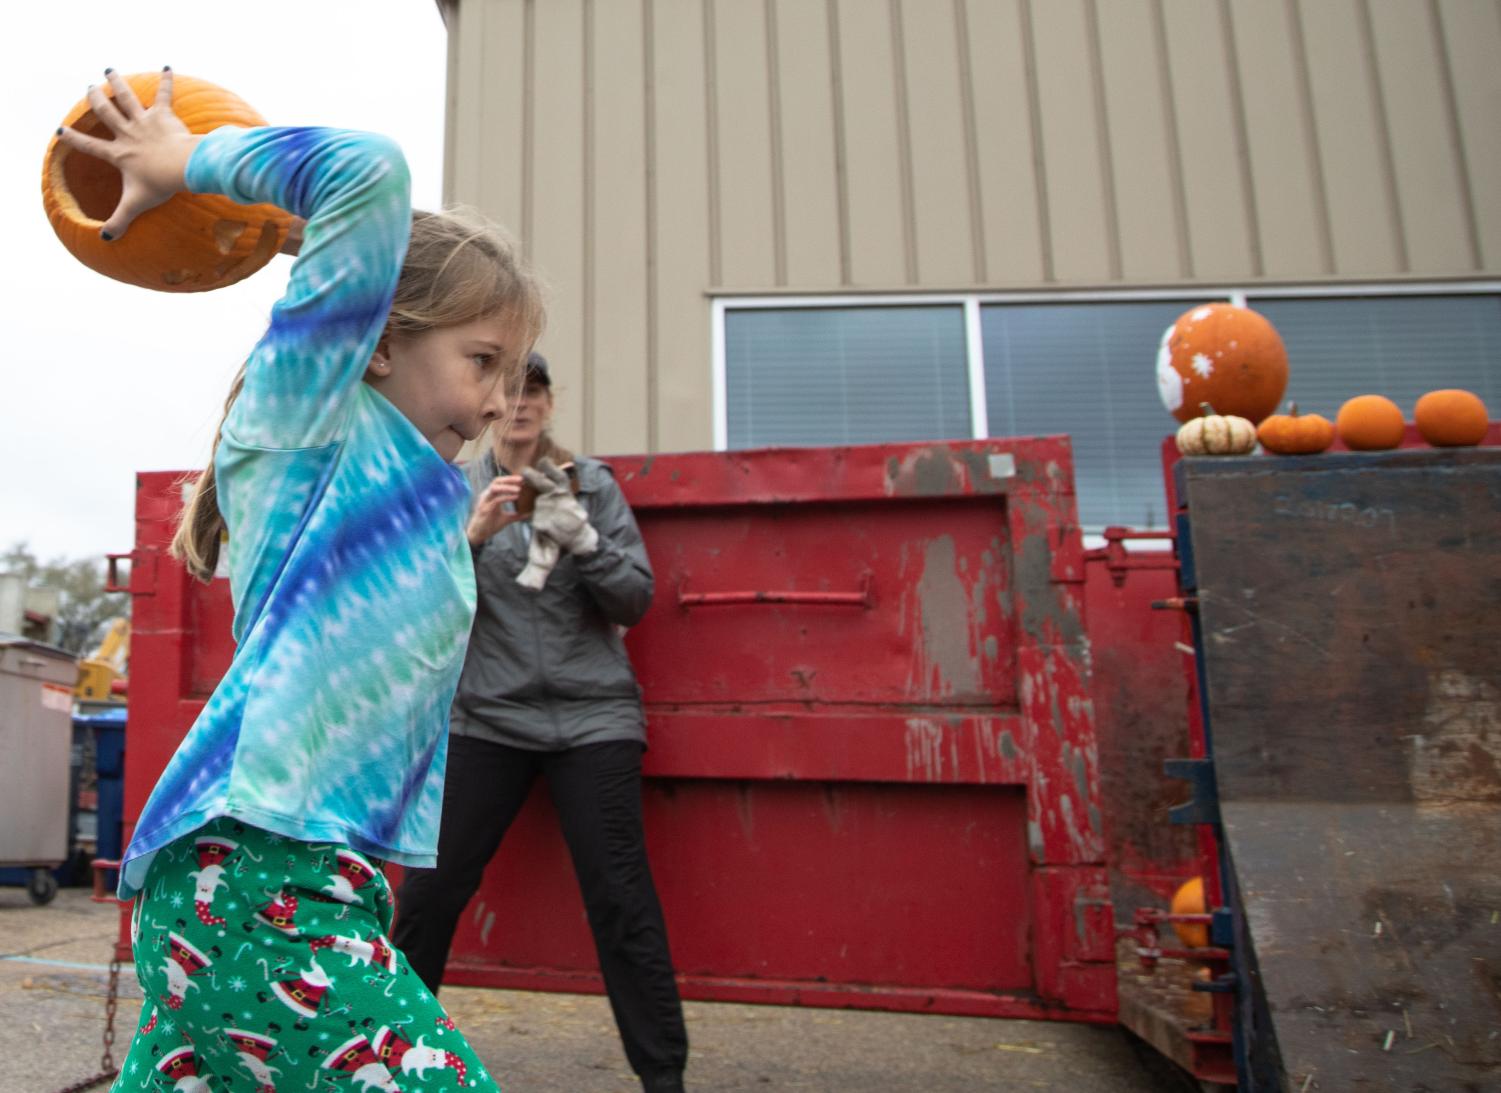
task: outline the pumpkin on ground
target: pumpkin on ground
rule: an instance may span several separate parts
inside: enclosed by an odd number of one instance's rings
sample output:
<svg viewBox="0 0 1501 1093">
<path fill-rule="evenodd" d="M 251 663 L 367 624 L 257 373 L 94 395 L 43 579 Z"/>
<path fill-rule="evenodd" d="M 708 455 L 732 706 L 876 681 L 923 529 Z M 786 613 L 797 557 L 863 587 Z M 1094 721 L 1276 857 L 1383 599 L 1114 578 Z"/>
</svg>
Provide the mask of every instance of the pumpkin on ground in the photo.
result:
<svg viewBox="0 0 1501 1093">
<path fill-rule="evenodd" d="M 1208 403 L 1201 405 L 1201 416 L 1181 426 L 1176 435 L 1177 448 L 1183 455 L 1242 455 L 1254 450 L 1257 440 L 1255 426 L 1247 419 L 1238 416 L 1216 414 Z"/>
<path fill-rule="evenodd" d="M 1264 450 L 1280 454 L 1311 454 L 1325 451 L 1333 442 L 1335 435 L 1334 424 L 1319 414 L 1299 415 L 1296 403 L 1290 403 L 1288 413 L 1270 416 L 1257 427 L 1257 436 Z"/>
<path fill-rule="evenodd" d="M 1340 437 L 1351 450 L 1363 451 L 1386 450 L 1398 447 L 1404 437 L 1405 424 L 1402 413 L 1394 402 L 1380 395 L 1362 395 L 1350 399 L 1344 403 L 1337 415 L 1336 426 Z"/>
<path fill-rule="evenodd" d="M 1274 412 L 1280 403 L 1288 381 L 1288 363 L 1285 348 L 1276 330 L 1265 317 L 1247 308 L 1219 303 L 1198 306 L 1181 315 L 1162 337 L 1157 360 L 1157 382 L 1162 403 L 1181 423 L 1191 420 L 1202 402 L 1210 402 L 1220 413 L 1241 416 L 1256 424 Z"/>
<path fill-rule="evenodd" d="M 1414 411 L 1414 419 L 1419 432 L 1428 443 L 1436 447 L 1474 446 L 1484 439 L 1489 423 L 1488 412 L 1482 400 L 1471 392 L 1458 389 L 1444 389 L 1428 392 L 1417 401 Z"/>
<path fill-rule="evenodd" d="M 241 206 L 224 196 L 183 192 L 135 218 L 126 234 L 113 241 L 102 240 L 99 232 L 120 198 L 122 183 L 118 169 L 100 159 L 68 148 L 54 136 L 47 147 L 42 173 L 43 204 L 50 224 L 64 246 L 89 268 L 126 283 L 164 291 L 205 291 L 237 282 L 264 266 L 280 250 L 294 218 L 272 205 Z M 224 125 L 251 127 L 266 125 L 265 119 L 235 95 L 206 81 L 174 73 L 172 108 L 192 133 L 202 134 Z M 113 139 L 109 129 L 97 118 L 85 98 L 71 109 L 61 124 L 102 139 Z M 124 77 L 145 107 L 154 103 L 161 73 L 144 73 Z"/>
<path fill-rule="evenodd" d="M 1206 914 L 1206 902 L 1203 880 L 1195 877 L 1181 885 L 1174 894 L 1170 910 L 1175 914 Z M 1183 946 L 1191 948 L 1203 948 L 1209 945 L 1209 929 L 1205 924 L 1172 922 L 1172 927 Z"/>
</svg>

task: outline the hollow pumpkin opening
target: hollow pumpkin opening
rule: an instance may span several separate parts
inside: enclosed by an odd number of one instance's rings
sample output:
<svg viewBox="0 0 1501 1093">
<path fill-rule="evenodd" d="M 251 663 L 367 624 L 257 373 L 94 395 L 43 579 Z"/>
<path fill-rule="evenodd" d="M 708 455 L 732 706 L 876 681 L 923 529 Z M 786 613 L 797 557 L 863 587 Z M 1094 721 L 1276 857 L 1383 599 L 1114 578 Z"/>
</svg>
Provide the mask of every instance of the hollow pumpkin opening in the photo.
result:
<svg viewBox="0 0 1501 1093">
<path fill-rule="evenodd" d="M 63 148 L 61 165 L 63 184 L 83 215 L 91 220 L 104 221 L 113 213 L 121 197 L 123 184 L 120 172 L 112 165 L 98 158 L 76 150 Z M 90 111 L 83 116 L 71 127 L 87 135 L 113 141 L 113 133 Z"/>
</svg>

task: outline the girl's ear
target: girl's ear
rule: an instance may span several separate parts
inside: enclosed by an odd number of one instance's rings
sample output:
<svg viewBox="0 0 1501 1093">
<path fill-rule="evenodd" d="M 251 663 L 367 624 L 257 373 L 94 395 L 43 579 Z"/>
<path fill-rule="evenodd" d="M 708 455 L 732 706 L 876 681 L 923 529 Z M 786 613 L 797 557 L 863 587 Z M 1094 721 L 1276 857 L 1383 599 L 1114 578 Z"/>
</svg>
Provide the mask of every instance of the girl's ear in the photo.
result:
<svg viewBox="0 0 1501 1093">
<path fill-rule="evenodd" d="M 371 378 L 378 379 L 387 377 L 391 374 L 392 366 L 390 355 L 389 335 L 383 335 L 378 342 L 376 347 L 367 366 L 367 373 Z"/>
</svg>

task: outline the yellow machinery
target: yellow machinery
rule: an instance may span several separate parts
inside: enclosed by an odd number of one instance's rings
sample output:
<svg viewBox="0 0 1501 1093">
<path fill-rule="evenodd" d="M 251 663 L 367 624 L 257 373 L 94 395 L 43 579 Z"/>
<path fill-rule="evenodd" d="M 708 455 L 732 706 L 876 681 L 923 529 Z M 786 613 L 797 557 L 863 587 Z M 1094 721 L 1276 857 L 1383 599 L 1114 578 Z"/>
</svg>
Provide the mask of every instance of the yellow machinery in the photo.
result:
<svg viewBox="0 0 1501 1093">
<path fill-rule="evenodd" d="M 116 680 L 124 678 L 129 654 L 130 638 L 130 624 L 127 618 L 120 617 L 113 620 L 108 631 L 95 651 L 78 663 L 78 678 L 73 692 L 76 699 L 87 701 L 124 701 L 121 697 L 112 695 L 112 686 Z"/>
</svg>

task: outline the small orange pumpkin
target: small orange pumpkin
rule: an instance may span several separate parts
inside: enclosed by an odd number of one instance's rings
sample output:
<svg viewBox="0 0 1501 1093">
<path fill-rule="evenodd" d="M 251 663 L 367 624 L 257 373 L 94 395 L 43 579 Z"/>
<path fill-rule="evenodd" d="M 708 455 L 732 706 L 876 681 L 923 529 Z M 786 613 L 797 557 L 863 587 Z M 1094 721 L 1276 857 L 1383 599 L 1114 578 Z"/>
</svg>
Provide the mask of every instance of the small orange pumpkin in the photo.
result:
<svg viewBox="0 0 1501 1093">
<path fill-rule="evenodd" d="M 1473 446 L 1479 444 L 1485 437 L 1489 423 L 1488 412 L 1482 400 L 1471 392 L 1458 389 L 1444 389 L 1429 392 L 1420 398 L 1415 405 L 1414 418 L 1419 432 L 1430 445 L 1437 447 Z"/>
<path fill-rule="evenodd" d="M 1257 312 L 1225 303 L 1200 305 L 1182 314 L 1164 334 L 1159 348 L 1157 374 L 1159 394 L 1166 408 L 1181 422 L 1189 422 L 1202 402 L 1212 403 L 1220 413 L 1246 418 L 1255 424 L 1272 414 L 1280 403 L 1288 381 L 1288 362 L 1284 344 L 1272 324 Z"/>
<path fill-rule="evenodd" d="M 89 268 L 126 283 L 164 291 L 186 292 L 211 290 L 239 281 L 264 266 L 278 252 L 293 222 L 289 214 L 271 205 L 242 206 L 220 195 L 179 192 L 167 202 L 138 216 L 123 237 L 107 243 L 98 233 L 118 202 L 122 186 L 119 170 L 98 158 L 71 150 L 54 136 L 48 146 L 42 169 L 43 204 L 49 221 L 63 245 Z M 191 132 L 202 134 L 224 125 L 255 127 L 267 122 L 237 96 L 207 81 L 174 73 L 172 107 Z M 109 129 L 96 117 L 85 98 L 70 110 L 62 124 L 103 139 L 112 139 Z M 124 77 L 145 106 L 154 103 L 161 73 L 143 73 Z"/>
<path fill-rule="evenodd" d="M 1203 879 L 1195 877 L 1182 884 L 1176 891 L 1172 899 L 1171 910 L 1173 914 L 1206 914 L 1206 900 Z M 1190 948 L 1203 948 L 1208 946 L 1210 939 L 1207 924 L 1172 922 L 1172 927 L 1182 944 Z"/>
<path fill-rule="evenodd" d="M 1385 450 L 1399 447 L 1404 436 L 1405 424 L 1401 411 L 1394 402 L 1380 395 L 1362 395 L 1350 399 L 1344 403 L 1337 415 L 1336 426 L 1340 437 L 1351 450 Z"/>
<path fill-rule="evenodd" d="M 1257 436 L 1264 450 L 1280 454 L 1311 454 L 1325 451 L 1333 443 L 1335 432 L 1334 424 L 1320 414 L 1299 415 L 1296 403 L 1290 403 L 1288 414 L 1268 416 L 1257 429 Z"/>
</svg>

